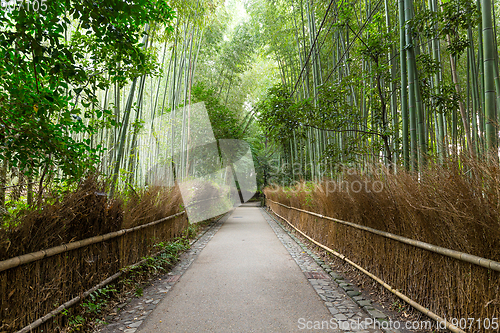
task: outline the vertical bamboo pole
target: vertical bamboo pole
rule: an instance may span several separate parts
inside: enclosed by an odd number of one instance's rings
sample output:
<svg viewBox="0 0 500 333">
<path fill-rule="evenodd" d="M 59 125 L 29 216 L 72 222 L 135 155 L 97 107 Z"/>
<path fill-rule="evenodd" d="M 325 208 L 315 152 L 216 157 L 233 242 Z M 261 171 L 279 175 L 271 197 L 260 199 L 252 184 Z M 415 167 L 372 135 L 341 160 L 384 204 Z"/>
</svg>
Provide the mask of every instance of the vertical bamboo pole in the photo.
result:
<svg viewBox="0 0 500 333">
<path fill-rule="evenodd" d="M 496 122 L 497 122 L 496 111 L 496 99 L 494 77 L 495 69 L 494 40 L 492 20 L 492 4 L 491 0 L 482 0 L 481 3 L 482 21 L 483 27 L 482 31 L 484 60 L 484 99 L 485 103 L 486 133 L 486 146 L 488 151 L 495 151 L 495 155 L 498 155 L 497 147 L 498 147 L 497 141 L 498 132 Z"/>
<path fill-rule="evenodd" d="M 406 24 L 406 37 L 405 41 L 407 69 L 408 75 L 408 100 L 410 131 L 410 137 L 411 141 L 410 145 L 411 153 L 411 166 L 412 170 L 417 171 L 418 169 L 418 157 L 417 134 L 417 112 L 416 89 L 417 89 L 416 85 L 415 68 L 416 70 L 414 54 L 413 41 L 411 30 L 409 24 Z M 412 12 L 413 0 L 405 0 L 404 4 L 405 16 L 405 20 L 406 22 L 412 19 Z"/>
</svg>

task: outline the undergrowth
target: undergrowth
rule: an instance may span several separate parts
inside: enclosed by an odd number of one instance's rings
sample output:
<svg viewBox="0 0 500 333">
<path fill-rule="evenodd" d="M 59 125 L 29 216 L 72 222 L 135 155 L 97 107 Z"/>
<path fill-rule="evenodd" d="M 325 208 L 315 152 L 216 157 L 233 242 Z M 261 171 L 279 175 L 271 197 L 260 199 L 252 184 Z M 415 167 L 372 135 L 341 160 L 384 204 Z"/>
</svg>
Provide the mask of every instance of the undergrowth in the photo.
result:
<svg viewBox="0 0 500 333">
<path fill-rule="evenodd" d="M 189 240 L 195 237 L 198 231 L 198 225 L 191 225 L 183 231 L 183 235 L 170 242 L 158 242 L 154 247 L 157 252 L 154 256 L 143 258 L 144 262 L 140 265 L 128 267 L 123 269 L 124 273 L 118 280 L 111 284 L 94 292 L 77 306 L 63 312 L 65 319 L 65 327 L 60 330 L 65 333 L 76 332 L 88 332 L 100 325 L 106 325 L 111 313 L 115 313 L 126 305 L 126 301 L 131 297 L 142 297 L 144 289 L 145 283 L 152 278 L 168 272 L 171 268 L 179 259 L 180 254 L 190 248 Z"/>
</svg>

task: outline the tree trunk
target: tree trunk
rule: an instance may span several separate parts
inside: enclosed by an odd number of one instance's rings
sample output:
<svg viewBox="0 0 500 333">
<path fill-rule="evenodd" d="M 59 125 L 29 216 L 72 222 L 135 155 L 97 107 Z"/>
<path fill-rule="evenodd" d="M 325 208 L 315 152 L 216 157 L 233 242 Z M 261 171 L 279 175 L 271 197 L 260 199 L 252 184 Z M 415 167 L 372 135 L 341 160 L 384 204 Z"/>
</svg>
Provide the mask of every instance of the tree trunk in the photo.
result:
<svg viewBox="0 0 500 333">
<path fill-rule="evenodd" d="M 418 155 L 417 132 L 417 114 L 420 110 L 417 110 L 417 94 L 418 84 L 416 81 L 416 77 L 415 73 L 416 69 L 412 33 L 408 23 L 406 26 L 406 51 L 407 59 L 406 57 L 408 76 L 408 92 L 409 102 L 408 104 L 410 116 L 410 136 L 411 142 L 410 146 L 411 150 L 411 166 L 413 171 L 418 171 Z M 410 21 L 413 17 L 412 12 L 413 2 L 412 0 L 405 0 L 405 21 Z"/>
<path fill-rule="evenodd" d="M 498 145 L 497 141 L 498 132 L 497 128 L 495 84 L 494 79 L 495 67 L 494 40 L 492 20 L 492 4 L 491 0 L 482 0 L 482 20 L 483 28 L 482 32 L 483 42 L 484 70 L 484 99 L 485 103 L 486 131 L 486 147 L 488 151 L 494 152 L 497 158 L 498 153 L 497 149 Z"/>
</svg>

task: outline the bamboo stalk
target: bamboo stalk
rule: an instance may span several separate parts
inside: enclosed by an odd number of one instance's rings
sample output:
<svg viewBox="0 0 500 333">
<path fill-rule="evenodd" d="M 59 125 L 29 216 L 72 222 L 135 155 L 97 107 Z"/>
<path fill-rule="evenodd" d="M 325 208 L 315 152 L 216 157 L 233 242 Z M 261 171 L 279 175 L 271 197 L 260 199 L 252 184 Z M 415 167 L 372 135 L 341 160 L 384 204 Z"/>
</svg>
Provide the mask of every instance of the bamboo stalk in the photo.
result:
<svg viewBox="0 0 500 333">
<path fill-rule="evenodd" d="M 416 74 L 416 65 L 414 43 L 411 27 L 408 22 L 413 19 L 413 0 L 404 0 L 405 17 L 406 49 L 406 55 L 408 82 L 408 103 L 409 115 L 410 131 L 411 167 L 412 171 L 419 171 L 419 162 L 418 153 L 419 149 L 418 142 L 420 132 L 420 128 L 418 122 L 419 116 L 422 112 L 421 106 L 421 102 L 418 98 L 419 92 L 418 78 Z"/>
<path fill-rule="evenodd" d="M 285 205 L 267 198 L 266 200 L 287 208 L 315 216 L 324 219 L 339 223 L 375 234 L 407 244 L 432 252 L 470 263 L 500 272 L 500 263 L 492 260 L 450 249 L 411 239 L 387 232 L 382 231 L 350 222 L 345 221 L 325 216 L 312 212 Z"/>
<path fill-rule="evenodd" d="M 407 296 L 398 291 L 381 279 L 363 268 L 352 261 L 342 254 L 337 252 L 318 242 L 304 233 L 283 217 L 278 214 L 271 209 L 271 211 L 286 222 L 293 228 L 302 235 L 313 243 L 320 247 L 353 266 L 380 284 L 389 291 L 397 296 L 409 304 L 413 307 L 427 316 L 441 323 L 445 323 L 447 329 L 452 332 L 461 333 L 466 333 L 460 329 L 448 322 L 444 319 L 415 301 L 411 299 Z"/>
<path fill-rule="evenodd" d="M 498 159 L 498 153 L 497 149 L 498 145 L 498 134 L 496 110 L 496 95 L 494 78 L 495 74 L 495 62 L 496 58 L 494 55 L 494 41 L 492 17 L 492 0 L 482 0 L 481 3 L 482 21 L 483 27 L 482 33 L 483 43 L 483 48 L 484 80 L 484 94 L 486 126 L 486 146 L 487 150 L 494 150 L 496 154 L 496 159 Z"/>
<path fill-rule="evenodd" d="M 399 17 L 400 39 L 400 77 L 401 81 L 400 92 L 400 99 L 402 123 L 402 142 L 403 160 L 403 164 L 406 170 L 410 170 L 410 156 L 409 133 L 409 120 L 408 97 L 408 85 L 406 56 L 406 47 L 405 8 L 405 4 L 404 0 L 399 0 Z"/>
<path fill-rule="evenodd" d="M 124 229 L 114 232 L 89 238 L 82 240 L 61 245 L 47 249 L 27 254 L 22 255 L 2 261 L 0 263 L 0 272 L 22 265 L 49 257 L 93 244 L 98 243 L 121 236 L 125 234 L 149 227 L 184 214 L 185 211 L 178 213 L 150 223 L 127 229 Z"/>
</svg>

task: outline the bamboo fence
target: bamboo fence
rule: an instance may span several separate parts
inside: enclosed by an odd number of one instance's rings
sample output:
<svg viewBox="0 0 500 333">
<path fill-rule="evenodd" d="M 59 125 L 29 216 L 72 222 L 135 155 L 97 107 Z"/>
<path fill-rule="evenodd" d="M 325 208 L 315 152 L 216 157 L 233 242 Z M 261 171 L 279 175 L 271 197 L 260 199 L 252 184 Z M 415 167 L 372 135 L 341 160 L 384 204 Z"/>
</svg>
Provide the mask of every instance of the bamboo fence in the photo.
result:
<svg viewBox="0 0 500 333">
<path fill-rule="evenodd" d="M 378 283 L 382 281 L 400 294 L 420 305 L 427 313 L 436 313 L 448 322 L 458 322 L 462 319 L 474 319 L 474 326 L 464 331 L 475 331 L 488 332 L 487 327 L 479 327 L 478 319 L 482 324 L 500 318 L 499 288 L 500 284 L 500 263 L 492 260 L 452 250 L 345 221 L 286 205 L 266 198 L 266 205 L 278 216 L 284 220 L 318 246 L 335 255 L 343 261 L 355 263 L 358 269 L 369 272 L 371 279 L 375 276 Z"/>
<path fill-rule="evenodd" d="M 143 225 L 57 246 L 52 248 L 8 259 L 0 262 L 0 332 L 14 332 L 45 317 L 63 304 L 80 297 L 104 280 L 108 279 L 119 273 L 121 269 L 137 262 L 151 254 L 156 243 L 169 240 L 181 235 L 182 231 L 188 226 L 186 213 L 182 212 Z M 56 332 L 64 319 L 60 316 L 31 331 Z"/>
</svg>

